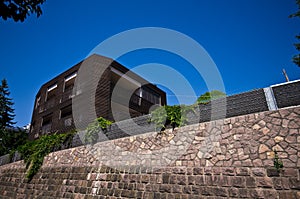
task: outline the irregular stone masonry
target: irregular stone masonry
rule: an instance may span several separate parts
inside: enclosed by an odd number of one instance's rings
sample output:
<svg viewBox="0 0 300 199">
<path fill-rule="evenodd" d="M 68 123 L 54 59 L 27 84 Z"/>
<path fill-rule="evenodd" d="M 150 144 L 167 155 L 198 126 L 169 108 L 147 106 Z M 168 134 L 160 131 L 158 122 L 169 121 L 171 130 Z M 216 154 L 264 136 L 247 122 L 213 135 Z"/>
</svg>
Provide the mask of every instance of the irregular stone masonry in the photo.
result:
<svg viewBox="0 0 300 199">
<path fill-rule="evenodd" d="M 83 146 L 52 153 L 45 158 L 43 167 L 30 183 L 24 179 L 25 169 L 22 161 L 0 167 L 0 194 L 2 198 L 167 198 L 300 198 L 300 106 L 271 112 L 265 112 L 192 125 L 173 130 L 168 130 L 164 133 L 151 133 L 98 143 L 92 146 Z M 279 159 L 283 162 L 284 168 L 279 172 L 274 168 L 274 150 L 278 152 Z"/>
<path fill-rule="evenodd" d="M 173 130 L 170 129 L 161 134 L 157 133 L 149 133 L 105 142 L 101 142 L 91 146 L 83 146 L 53 153 L 46 158 L 45 166 L 69 165 L 88 166 L 107 165 L 113 167 L 127 165 L 137 166 L 141 165 L 150 167 L 157 166 L 224 166 L 228 167 L 232 166 L 265 167 L 273 166 L 274 152 L 276 150 L 285 167 L 296 167 L 300 165 L 299 153 L 300 143 L 300 107 L 289 109 L 282 109 L 278 111 L 253 114 L 209 122 L 186 126 Z"/>
</svg>

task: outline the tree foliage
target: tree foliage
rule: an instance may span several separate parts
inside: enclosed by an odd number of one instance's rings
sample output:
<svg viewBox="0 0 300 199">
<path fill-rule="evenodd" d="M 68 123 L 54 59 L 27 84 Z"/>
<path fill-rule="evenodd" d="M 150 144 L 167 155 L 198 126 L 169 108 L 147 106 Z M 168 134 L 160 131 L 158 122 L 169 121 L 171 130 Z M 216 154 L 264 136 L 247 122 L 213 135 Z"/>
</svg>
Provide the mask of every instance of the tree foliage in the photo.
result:
<svg viewBox="0 0 300 199">
<path fill-rule="evenodd" d="M 13 107 L 11 107 L 15 104 L 13 103 L 11 98 L 9 98 L 10 93 L 8 87 L 8 85 L 6 79 L 3 79 L 0 86 L 0 128 L 3 129 L 10 127 L 16 123 L 14 122 L 13 121 L 15 116 Z"/>
<path fill-rule="evenodd" d="M 155 130 L 160 132 L 166 130 L 167 126 L 171 126 L 173 130 L 176 127 L 180 127 L 186 125 L 188 122 L 187 114 L 190 112 L 194 112 L 194 105 L 188 105 L 190 106 L 184 105 L 175 105 L 171 106 L 165 105 L 167 106 L 161 106 L 152 111 L 150 117 L 149 122 L 153 122 L 155 125 Z"/>
<path fill-rule="evenodd" d="M 300 0 L 296 0 L 296 4 L 298 5 L 298 11 L 295 13 L 289 16 L 292 17 L 299 17 L 300 19 Z M 293 62 L 300 67 L 300 53 L 298 54 L 293 56 Z M 294 45 L 296 49 L 300 52 L 300 43 L 295 43 Z M 295 37 L 300 41 L 300 34 Z"/>
<path fill-rule="evenodd" d="M 13 121 L 15 116 L 13 107 L 12 107 L 14 103 L 13 103 L 11 98 L 9 98 L 10 93 L 8 87 L 7 81 L 4 78 L 1 82 L 0 89 L 0 155 L 3 155 L 8 153 L 12 150 L 16 149 L 18 145 L 24 144 L 27 138 L 27 136 L 26 132 L 20 129 L 16 129 L 11 127 L 16 123 L 14 122 Z"/>
<path fill-rule="evenodd" d="M 226 96 L 226 94 L 222 92 L 217 90 L 214 90 L 210 92 L 207 92 L 203 94 L 197 99 L 197 103 L 200 104 L 205 104 L 211 101 L 212 100 L 224 97 Z"/>
<path fill-rule="evenodd" d="M 26 131 L 24 129 L 18 128 L 9 128 L 7 129 L 0 129 L 0 156 L 11 153 L 11 152 L 16 150 L 19 146 L 25 144 L 28 139 L 28 135 Z"/>
<path fill-rule="evenodd" d="M 85 143 L 91 144 L 95 144 L 98 140 L 100 131 L 105 132 L 107 129 L 112 123 L 111 121 L 104 118 L 102 117 L 98 117 L 100 118 L 95 119 L 95 121 L 89 124 L 86 130 L 85 137 Z"/>
<path fill-rule="evenodd" d="M 217 90 L 213 90 L 213 91 L 205 93 L 198 98 L 196 103 L 191 105 L 181 105 L 165 106 L 161 106 L 152 111 L 150 117 L 149 122 L 153 122 L 155 125 L 156 131 L 163 131 L 169 126 L 170 126 L 174 129 L 176 127 L 180 127 L 185 125 L 189 122 L 187 117 L 189 113 L 195 113 L 196 109 L 198 108 L 198 104 L 206 104 L 210 102 L 212 100 L 227 96 L 226 95 L 226 94 L 222 92 Z"/>
<path fill-rule="evenodd" d="M 7 18 L 12 18 L 13 20 L 17 22 L 19 21 L 23 22 L 26 18 L 28 16 L 31 14 L 35 13 L 38 17 L 42 14 L 41 5 L 46 1 L 44 0 L 0 0 L 0 17 L 1 17 L 5 20 L 9 19 Z"/>
</svg>

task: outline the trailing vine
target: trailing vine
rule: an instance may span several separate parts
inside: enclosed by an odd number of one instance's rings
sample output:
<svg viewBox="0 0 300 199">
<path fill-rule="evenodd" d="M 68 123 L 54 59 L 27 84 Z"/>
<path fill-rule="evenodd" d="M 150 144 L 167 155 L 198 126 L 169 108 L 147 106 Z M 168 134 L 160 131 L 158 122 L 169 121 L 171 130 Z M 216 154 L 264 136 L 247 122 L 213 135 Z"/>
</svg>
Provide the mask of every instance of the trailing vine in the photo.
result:
<svg viewBox="0 0 300 199">
<path fill-rule="evenodd" d="M 102 117 L 98 117 L 94 122 L 90 123 L 86 129 L 85 138 L 85 143 L 94 144 L 96 143 L 99 137 L 99 133 L 100 131 L 104 131 L 104 133 L 107 129 L 112 123 L 112 122 Z"/>
<path fill-rule="evenodd" d="M 25 162 L 27 171 L 26 172 L 26 178 L 30 181 L 34 175 L 38 172 L 43 163 L 44 157 L 48 155 L 48 154 L 61 148 L 63 144 L 68 144 L 69 146 L 71 142 L 74 135 L 76 131 L 72 131 L 72 132 L 62 134 L 58 134 L 46 135 L 42 136 L 38 139 L 33 141 L 29 141 L 25 144 L 21 146 L 19 146 L 17 150 L 21 155 Z"/>
</svg>

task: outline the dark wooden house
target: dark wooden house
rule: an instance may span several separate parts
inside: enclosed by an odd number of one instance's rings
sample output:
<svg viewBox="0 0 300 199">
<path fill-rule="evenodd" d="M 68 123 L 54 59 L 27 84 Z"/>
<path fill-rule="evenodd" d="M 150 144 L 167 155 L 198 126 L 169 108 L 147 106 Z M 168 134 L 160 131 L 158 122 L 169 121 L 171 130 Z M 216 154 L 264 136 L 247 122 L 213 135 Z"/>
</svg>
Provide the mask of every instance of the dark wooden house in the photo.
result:
<svg viewBox="0 0 300 199">
<path fill-rule="evenodd" d="M 166 93 L 117 62 L 109 58 L 94 54 L 59 75 L 41 86 L 36 96 L 29 135 L 30 139 L 36 139 L 42 135 L 46 134 L 66 132 L 76 128 L 84 128 L 97 117 L 103 117 L 112 121 L 127 119 L 143 115 L 148 114 L 151 107 L 155 105 L 166 105 Z"/>
</svg>

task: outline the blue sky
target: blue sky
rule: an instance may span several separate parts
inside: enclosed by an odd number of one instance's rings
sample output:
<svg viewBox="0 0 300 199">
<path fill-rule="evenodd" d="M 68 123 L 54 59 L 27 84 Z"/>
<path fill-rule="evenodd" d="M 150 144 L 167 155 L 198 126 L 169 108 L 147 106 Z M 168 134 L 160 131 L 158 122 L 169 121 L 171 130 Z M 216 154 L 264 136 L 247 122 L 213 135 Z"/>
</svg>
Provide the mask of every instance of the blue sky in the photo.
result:
<svg viewBox="0 0 300 199">
<path fill-rule="evenodd" d="M 35 95 L 41 85 L 83 59 L 100 43 L 111 36 L 130 29 L 144 27 L 161 27 L 171 29 L 182 33 L 192 38 L 202 45 L 214 61 L 222 77 L 227 95 L 233 94 L 265 87 L 285 81 L 282 71 L 284 67 L 291 80 L 300 79 L 300 68 L 291 62 L 291 57 L 297 52 L 292 44 L 296 42 L 295 35 L 299 33 L 300 20 L 288 18 L 290 14 L 295 12 L 297 8 L 294 0 L 211 0 L 207 1 L 201 0 L 148 1 L 140 0 L 119 1 L 115 0 L 106 1 L 94 0 L 67 0 L 63 1 L 55 0 L 49 0 L 42 6 L 43 12 L 41 17 L 30 16 L 24 23 L 16 23 L 11 20 L 4 21 L 0 19 L 0 78 L 7 78 L 12 98 L 13 98 L 17 124 L 21 126 L 30 122 Z M 128 68 L 153 62 L 168 65 L 183 74 L 188 79 L 197 95 L 207 92 L 207 88 L 201 77 L 195 76 L 195 72 L 187 61 L 169 52 L 148 49 L 135 51 L 121 57 L 117 60 Z M 169 93 L 169 104 L 176 103 L 176 98 Z M 172 78 L 171 74 L 163 74 L 162 78 Z"/>
</svg>

